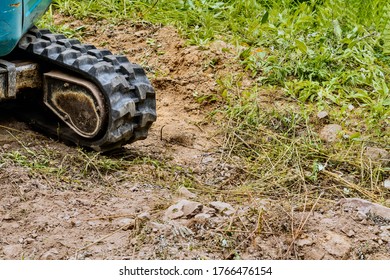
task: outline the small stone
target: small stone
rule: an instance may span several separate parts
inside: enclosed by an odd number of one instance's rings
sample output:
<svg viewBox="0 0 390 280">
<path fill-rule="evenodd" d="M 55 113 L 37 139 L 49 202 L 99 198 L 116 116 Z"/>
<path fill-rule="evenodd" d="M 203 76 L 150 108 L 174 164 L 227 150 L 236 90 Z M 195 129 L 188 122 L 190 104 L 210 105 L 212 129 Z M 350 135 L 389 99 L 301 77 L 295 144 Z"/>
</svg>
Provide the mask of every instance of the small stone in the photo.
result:
<svg viewBox="0 0 390 280">
<path fill-rule="evenodd" d="M 202 213 L 212 215 L 210 216 L 214 216 L 216 212 L 216 209 L 210 207 L 204 206 L 202 210 Z"/>
<path fill-rule="evenodd" d="M 330 254 L 336 257 L 341 258 L 346 258 L 348 255 L 351 249 L 351 245 L 349 241 L 349 240 L 342 236 L 333 232 L 329 232 L 327 236 L 328 241 L 324 243 L 324 249 Z"/>
<path fill-rule="evenodd" d="M 233 215 L 235 212 L 235 210 L 230 204 L 219 201 L 215 201 L 210 203 L 210 206 L 215 209 L 220 213 L 224 215 L 229 216 Z"/>
<path fill-rule="evenodd" d="M 20 227 L 20 224 L 16 222 L 12 222 L 9 224 L 10 228 L 17 229 Z"/>
<path fill-rule="evenodd" d="M 209 156 L 205 157 L 202 159 L 202 164 L 208 164 L 214 161 L 215 159 L 213 157 Z"/>
<path fill-rule="evenodd" d="M 30 244 L 34 242 L 35 240 L 32 238 L 27 238 L 23 241 L 27 244 Z"/>
<path fill-rule="evenodd" d="M 341 232 L 342 232 L 349 237 L 351 237 L 355 236 L 355 232 L 347 226 L 345 228 L 341 228 Z"/>
<path fill-rule="evenodd" d="M 352 229 L 347 232 L 346 233 L 347 236 L 350 237 L 354 237 L 355 235 L 355 233 Z"/>
<path fill-rule="evenodd" d="M 172 205 L 166 210 L 165 214 L 165 218 L 168 219 L 172 220 L 182 218 L 184 214 L 180 207 L 181 206 L 176 205 Z"/>
<path fill-rule="evenodd" d="M 18 244 L 14 245 L 7 245 L 3 247 L 3 252 L 5 255 L 5 259 L 12 259 L 21 257 L 22 251 L 23 250 L 22 245 Z"/>
<path fill-rule="evenodd" d="M 149 33 L 145 30 L 140 30 L 142 31 L 138 31 L 134 33 L 135 36 L 140 37 L 144 37 Z"/>
<path fill-rule="evenodd" d="M 334 124 L 330 124 L 325 126 L 321 129 L 321 130 L 319 134 L 320 139 L 326 142 L 331 143 L 337 141 L 339 133 L 342 131 L 342 127 L 340 125 Z"/>
<path fill-rule="evenodd" d="M 13 217 L 8 213 L 4 215 L 2 219 L 5 221 L 8 221 L 13 220 Z"/>
<path fill-rule="evenodd" d="M 384 232 L 386 231 L 390 233 L 390 226 L 382 226 L 381 225 L 380 230 Z"/>
<path fill-rule="evenodd" d="M 359 215 L 365 216 L 365 220 L 367 217 L 367 215 L 369 212 L 371 216 L 377 216 L 381 218 L 386 220 L 390 220 L 390 208 L 365 200 L 358 198 L 344 198 L 339 201 L 338 204 L 344 208 L 347 208 L 357 210 Z"/>
<path fill-rule="evenodd" d="M 149 225 L 152 229 L 153 232 L 166 231 L 169 227 L 168 225 L 155 222 L 150 222 Z"/>
<path fill-rule="evenodd" d="M 302 238 L 304 239 L 300 239 L 296 240 L 296 245 L 300 247 L 307 246 L 309 246 L 313 244 L 315 242 L 310 238 Z"/>
<path fill-rule="evenodd" d="M 380 148 L 372 147 L 367 147 L 365 150 L 364 155 L 369 159 L 373 161 L 390 161 L 390 153 L 385 150 Z"/>
<path fill-rule="evenodd" d="M 196 215 L 195 216 L 194 218 L 199 221 L 205 221 L 209 219 L 210 217 L 211 219 L 211 215 L 206 213 L 200 213 Z"/>
<path fill-rule="evenodd" d="M 358 211 L 356 215 L 356 216 L 360 221 L 365 220 L 367 219 L 367 215 L 362 211 Z"/>
<path fill-rule="evenodd" d="M 57 249 L 53 248 L 51 249 L 43 254 L 42 253 L 41 259 L 46 260 L 56 260 L 57 258 L 58 253 L 59 253 Z"/>
<path fill-rule="evenodd" d="M 203 207 L 203 205 L 197 202 L 186 200 L 181 200 L 176 204 L 171 206 L 166 210 L 165 214 L 165 218 L 168 219 L 172 220 L 180 218 L 191 218 L 193 217 L 202 211 Z"/>
<path fill-rule="evenodd" d="M 135 226 L 135 220 L 131 218 L 123 218 L 119 220 L 115 223 L 119 225 L 119 227 L 123 227 L 124 230 L 128 230 L 134 228 Z"/>
<path fill-rule="evenodd" d="M 324 111 L 322 111 L 318 113 L 317 116 L 319 119 L 323 119 L 327 117 L 328 117 L 328 112 Z"/>
<path fill-rule="evenodd" d="M 142 221 L 149 221 L 151 218 L 150 213 L 146 212 L 144 212 L 140 214 L 136 217 Z"/>
<path fill-rule="evenodd" d="M 196 196 L 197 195 L 191 192 L 186 188 L 185 187 L 181 187 L 178 189 L 178 193 L 182 196 L 188 198 L 195 198 Z"/>
<path fill-rule="evenodd" d="M 311 260 L 322 260 L 324 258 L 325 254 L 326 253 L 322 250 L 318 250 L 318 248 L 313 248 L 313 249 L 307 252 L 306 255 L 306 259 Z"/>
<path fill-rule="evenodd" d="M 388 179 L 386 179 L 383 183 L 384 188 L 389 189 L 390 191 L 390 178 Z"/>
</svg>

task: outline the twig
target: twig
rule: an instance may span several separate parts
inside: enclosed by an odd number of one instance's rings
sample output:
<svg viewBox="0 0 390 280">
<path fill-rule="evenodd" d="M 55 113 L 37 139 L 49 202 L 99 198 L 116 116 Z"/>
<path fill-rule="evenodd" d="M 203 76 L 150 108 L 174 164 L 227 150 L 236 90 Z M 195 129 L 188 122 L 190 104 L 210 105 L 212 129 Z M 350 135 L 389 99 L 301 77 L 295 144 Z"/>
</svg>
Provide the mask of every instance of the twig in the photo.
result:
<svg viewBox="0 0 390 280">
<path fill-rule="evenodd" d="M 296 240 L 300 235 L 309 218 L 312 214 L 313 213 L 315 208 L 321 197 L 324 193 L 322 191 L 318 197 L 307 215 L 304 221 L 301 223 L 300 224 L 297 230 L 293 235 L 293 239 L 286 253 L 288 255 L 291 249 L 294 245 Z"/>
<path fill-rule="evenodd" d="M 160 130 L 160 141 L 163 141 L 163 130 L 165 126 L 166 125 L 163 125 Z"/>
<path fill-rule="evenodd" d="M 156 0 L 155 3 L 142 15 L 144 16 L 150 12 L 151 10 L 155 8 L 155 7 L 159 1 L 160 0 Z"/>
<path fill-rule="evenodd" d="M 340 175 L 326 170 L 322 170 L 321 172 L 332 177 L 338 181 L 340 183 L 358 192 L 375 201 L 377 201 L 377 197 L 371 193 L 367 191 L 355 184 L 344 179 L 345 178 L 340 177 Z"/>
<path fill-rule="evenodd" d="M 35 156 L 35 154 L 32 150 L 25 146 L 23 142 L 20 140 L 14 135 L 9 131 L 6 131 L 23 147 L 26 151 L 26 152 L 30 154 L 31 155 Z"/>
<path fill-rule="evenodd" d="M 134 218 L 135 216 L 132 214 L 120 214 L 116 215 L 104 216 L 96 217 L 82 220 L 85 221 L 91 221 L 98 220 L 113 219 L 125 217 L 130 217 Z"/>
<path fill-rule="evenodd" d="M 127 227 L 129 227 L 131 225 L 130 223 L 123 226 L 117 230 L 109 234 L 104 236 L 97 240 L 81 248 L 76 251 L 76 257 L 79 252 L 88 248 L 99 243 L 100 242 L 108 238 L 121 231 Z"/>
</svg>

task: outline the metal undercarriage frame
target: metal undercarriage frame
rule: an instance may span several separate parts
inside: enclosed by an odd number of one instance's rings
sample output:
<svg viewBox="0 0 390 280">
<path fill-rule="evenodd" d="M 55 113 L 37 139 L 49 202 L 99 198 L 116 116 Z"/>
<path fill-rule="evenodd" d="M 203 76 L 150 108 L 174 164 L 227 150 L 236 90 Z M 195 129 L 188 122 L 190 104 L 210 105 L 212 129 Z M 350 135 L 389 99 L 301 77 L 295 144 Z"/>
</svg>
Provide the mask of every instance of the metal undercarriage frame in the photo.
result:
<svg viewBox="0 0 390 280">
<path fill-rule="evenodd" d="M 44 92 L 44 104 L 75 132 L 79 135 L 85 138 L 92 138 L 97 135 L 105 122 L 106 116 L 106 109 L 103 103 L 104 98 L 97 87 L 92 83 L 84 79 L 80 78 L 58 71 L 52 71 L 42 74 L 37 63 L 26 61 L 19 61 L 12 62 L 4 60 L 0 60 L 0 100 L 9 99 L 15 99 L 17 95 L 27 89 L 38 89 Z"/>
</svg>

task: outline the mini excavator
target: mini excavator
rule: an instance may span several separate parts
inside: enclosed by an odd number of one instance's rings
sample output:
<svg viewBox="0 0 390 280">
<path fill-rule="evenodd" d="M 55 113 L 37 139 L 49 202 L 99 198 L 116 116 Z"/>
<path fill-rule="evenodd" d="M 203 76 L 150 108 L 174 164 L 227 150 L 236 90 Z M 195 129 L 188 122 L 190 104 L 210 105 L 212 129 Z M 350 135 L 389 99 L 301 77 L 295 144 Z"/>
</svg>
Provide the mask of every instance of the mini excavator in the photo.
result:
<svg viewBox="0 0 390 280">
<path fill-rule="evenodd" d="M 131 63 L 124 55 L 113 55 L 109 50 L 99 49 L 89 44 L 82 44 L 79 40 L 66 38 L 63 34 L 52 34 L 49 30 L 40 30 L 33 25 L 44 14 L 51 4 L 51 0 L 1 0 L 0 5 L 0 103 L 12 100 L 25 104 L 20 112 L 16 112 L 35 127 L 47 134 L 55 136 L 64 141 L 99 151 L 106 151 L 116 149 L 126 144 L 146 138 L 150 127 L 156 119 L 156 105 L 155 92 L 144 71 L 139 65 Z"/>
</svg>

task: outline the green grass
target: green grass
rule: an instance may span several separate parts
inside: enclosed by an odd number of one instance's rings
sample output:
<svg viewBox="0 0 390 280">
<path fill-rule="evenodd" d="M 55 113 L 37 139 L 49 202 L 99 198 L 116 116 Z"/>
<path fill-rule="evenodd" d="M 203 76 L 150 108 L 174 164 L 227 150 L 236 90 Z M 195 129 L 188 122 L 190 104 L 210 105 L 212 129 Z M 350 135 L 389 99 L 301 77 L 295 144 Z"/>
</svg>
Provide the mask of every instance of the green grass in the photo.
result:
<svg viewBox="0 0 390 280">
<path fill-rule="evenodd" d="M 259 85 L 276 85 L 282 87 L 286 93 L 302 102 L 315 102 L 319 108 L 336 105 L 340 108 L 352 105 L 361 108 L 361 113 L 366 125 L 382 137 L 386 137 L 384 128 L 388 128 L 390 115 L 389 76 L 390 29 L 390 7 L 385 0 L 361 1 L 326 0 L 321 4 L 316 1 L 293 1 L 289 0 L 269 1 L 246 0 L 242 1 L 169 1 L 159 0 L 145 1 L 107 0 L 93 1 L 55 0 L 54 7 L 60 12 L 82 19 L 88 17 L 100 19 L 119 20 L 126 19 L 176 25 L 188 38 L 189 44 L 204 45 L 215 39 L 222 39 L 245 47 L 240 56 L 241 64 L 254 75 Z"/>
<path fill-rule="evenodd" d="M 214 40 L 223 40 L 238 47 L 237 61 L 242 67 L 242 72 L 249 73 L 253 81 L 251 88 L 244 89 L 240 83 L 241 72 L 219 79 L 220 93 L 218 100 L 219 110 L 229 121 L 220 124 L 224 127 L 226 160 L 238 155 L 245 164 L 241 167 L 246 178 L 240 187 L 269 195 L 305 193 L 315 197 L 326 190 L 330 198 L 344 196 L 360 196 L 383 202 L 390 194 L 381 188 L 381 184 L 389 172 L 389 162 L 374 163 L 363 156 L 366 146 L 374 146 L 389 150 L 390 136 L 390 4 L 385 0 L 306 0 L 234 0 L 159 0 L 141 1 L 119 0 L 55 0 L 53 5 L 56 12 L 79 19 L 91 18 L 116 22 L 124 20 L 177 26 L 189 44 L 206 47 Z M 318 137 L 316 130 L 323 125 L 316 117 L 317 112 L 325 110 L 329 113 L 329 122 L 341 124 L 346 132 L 341 140 L 332 145 L 324 144 Z M 281 92 L 285 102 L 280 106 L 268 106 L 258 101 L 259 91 Z M 49 15 L 44 21 L 44 25 L 54 28 Z M 337 174 L 349 177 L 346 181 Z"/>
</svg>

